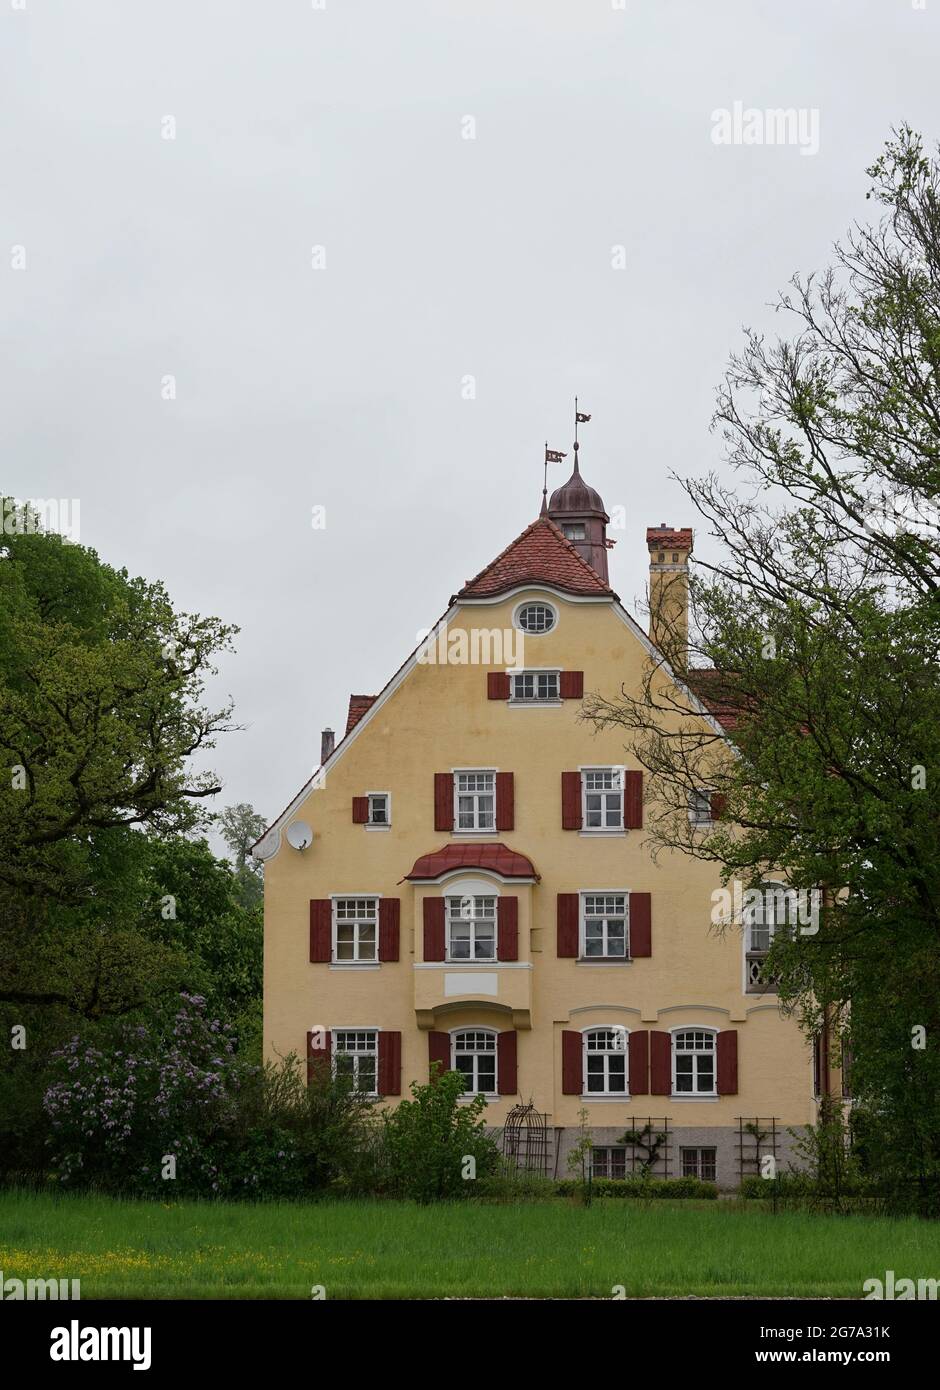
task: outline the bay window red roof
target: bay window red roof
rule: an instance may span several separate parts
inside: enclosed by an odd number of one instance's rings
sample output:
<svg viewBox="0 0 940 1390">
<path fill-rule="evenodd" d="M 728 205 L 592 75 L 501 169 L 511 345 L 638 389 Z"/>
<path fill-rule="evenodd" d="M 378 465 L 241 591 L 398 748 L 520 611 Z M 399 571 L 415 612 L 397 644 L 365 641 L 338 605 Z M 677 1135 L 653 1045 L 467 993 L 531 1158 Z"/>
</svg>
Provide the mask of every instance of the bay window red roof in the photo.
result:
<svg viewBox="0 0 940 1390">
<path fill-rule="evenodd" d="M 419 857 L 411 870 L 404 878 L 408 881 L 433 881 L 452 871 L 462 869 L 475 869 L 493 872 L 504 878 L 529 879 L 539 880 L 539 876 L 531 862 L 526 856 L 510 849 L 502 843 L 479 843 L 475 844 L 448 844 L 437 850 Z"/>
</svg>

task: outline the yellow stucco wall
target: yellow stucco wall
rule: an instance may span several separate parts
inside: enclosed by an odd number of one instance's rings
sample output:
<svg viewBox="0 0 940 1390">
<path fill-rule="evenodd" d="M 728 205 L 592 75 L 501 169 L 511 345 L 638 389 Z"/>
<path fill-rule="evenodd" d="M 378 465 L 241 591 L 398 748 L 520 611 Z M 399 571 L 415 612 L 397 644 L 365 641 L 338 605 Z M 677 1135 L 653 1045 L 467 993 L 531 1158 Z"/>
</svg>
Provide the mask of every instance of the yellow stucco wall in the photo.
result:
<svg viewBox="0 0 940 1390">
<path fill-rule="evenodd" d="M 309 821 L 315 837 L 310 849 L 297 853 L 284 839 L 265 867 L 264 1033 L 267 1054 L 304 1052 L 307 1031 L 315 1027 L 372 1027 L 402 1031 L 402 1091 L 428 1075 L 428 1034 L 418 1026 L 416 1008 L 433 1006 L 434 990 L 451 1011 L 435 1015 L 434 1027 L 445 1031 L 465 1024 L 510 1028 L 512 1019 L 477 1000 L 460 1007 L 443 997 L 443 966 L 422 973 L 422 898 L 446 889 L 400 883 L 418 856 L 465 837 L 434 831 L 433 774 L 455 768 L 490 768 L 515 774 L 515 829 L 475 839 L 503 843 L 529 857 L 542 878 L 536 886 L 495 885 L 495 891 L 519 896 L 519 961 L 532 969 L 477 968 L 498 973 L 499 1000 L 530 1009 L 531 1029 L 518 1031 L 518 1092 L 559 1125 L 576 1125 L 583 1104 L 593 1125 L 622 1123 L 623 1113 L 670 1115 L 675 1126 L 732 1126 L 738 1116 L 775 1116 L 784 1125 L 803 1125 L 815 1119 L 811 1054 L 795 1022 L 781 1016 L 772 997 L 744 994 L 742 944 L 738 931 L 719 938 L 709 929 L 712 891 L 720 885 L 716 868 L 678 854 L 663 854 L 655 865 L 640 829 L 602 837 L 561 829 L 561 772 L 586 765 L 630 764 L 616 729 L 597 734 L 578 718 L 579 702 L 568 700 L 553 708 L 517 707 L 487 699 L 486 666 L 417 664 L 381 706 L 373 710 L 323 778 L 289 817 Z M 738 1094 L 711 1101 L 652 1096 L 593 1102 L 561 1094 L 561 1031 L 611 1023 L 650 1029 L 695 1025 L 738 1029 Z M 512 614 L 524 597 L 548 597 L 560 614 L 554 631 L 525 641 L 525 665 L 584 671 L 585 690 L 616 694 L 622 682 L 638 692 L 646 654 L 642 643 L 610 604 L 572 601 L 553 591 L 534 587 L 491 604 L 460 608 L 449 627 L 511 628 Z M 556 894 L 587 889 L 649 891 L 652 896 L 652 956 L 625 964 L 584 964 L 556 957 Z M 309 900 L 340 893 L 397 896 L 401 901 L 401 959 L 375 968 L 339 968 L 309 962 Z M 351 822 L 351 797 L 384 790 L 392 795 L 392 829 L 373 832 Z M 514 1099 L 505 1097 L 490 1105 L 486 1119 L 498 1125 Z M 356 685 L 353 637 L 347 662 Z"/>
</svg>

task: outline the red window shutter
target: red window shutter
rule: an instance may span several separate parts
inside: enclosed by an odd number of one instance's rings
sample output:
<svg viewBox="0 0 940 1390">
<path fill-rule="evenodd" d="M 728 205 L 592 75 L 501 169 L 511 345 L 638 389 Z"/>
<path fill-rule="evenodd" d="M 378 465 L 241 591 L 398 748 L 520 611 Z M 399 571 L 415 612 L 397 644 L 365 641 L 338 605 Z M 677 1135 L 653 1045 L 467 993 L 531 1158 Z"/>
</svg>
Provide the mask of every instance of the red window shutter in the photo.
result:
<svg viewBox="0 0 940 1390">
<path fill-rule="evenodd" d="M 629 1034 L 628 1051 L 629 1088 L 631 1095 L 647 1095 L 649 1091 L 648 1073 L 649 1063 L 649 1034 L 647 1030 L 634 1030 Z"/>
<path fill-rule="evenodd" d="M 643 827 L 643 771 L 625 771 L 624 776 L 624 800 L 623 805 L 625 829 L 638 829 Z"/>
<path fill-rule="evenodd" d="M 401 1031 L 383 1031 L 378 1034 L 378 1063 L 377 1088 L 380 1096 L 401 1096 Z"/>
<path fill-rule="evenodd" d="M 719 1095 L 734 1095 L 738 1093 L 738 1039 L 737 1030 L 726 1030 L 718 1034 L 716 1047 L 717 1055 L 717 1090 Z"/>
<path fill-rule="evenodd" d="M 487 694 L 489 700 L 508 700 L 510 696 L 510 675 L 504 672 L 492 671 L 487 674 Z"/>
<path fill-rule="evenodd" d="M 672 1039 L 669 1033 L 651 1030 L 649 1034 L 650 1060 L 650 1093 L 654 1095 L 672 1095 Z"/>
<path fill-rule="evenodd" d="M 722 793 L 713 793 L 711 796 L 710 811 L 711 819 L 718 822 L 723 816 L 727 806 L 727 796 Z"/>
<path fill-rule="evenodd" d="M 431 1031 L 428 1036 L 429 1060 L 429 1076 L 435 1063 L 439 1064 L 437 1074 L 438 1078 L 443 1072 L 451 1070 L 451 1056 L 450 1037 L 448 1033 Z"/>
<path fill-rule="evenodd" d="M 307 1076 L 308 1084 L 313 1080 L 318 1071 L 324 1071 L 329 1068 L 331 1056 L 331 1034 L 329 1030 L 318 1030 L 318 1032 L 311 1031 L 307 1033 Z"/>
<path fill-rule="evenodd" d="M 582 826 L 581 791 L 581 774 L 577 772 L 562 772 L 561 776 L 562 784 L 562 828 L 568 830 L 580 830 Z"/>
<path fill-rule="evenodd" d="M 434 773 L 434 808 L 435 830 L 440 831 L 452 832 L 454 823 L 454 790 L 453 775 L 449 773 Z"/>
<path fill-rule="evenodd" d="M 562 1034 L 562 1093 L 568 1095 L 581 1095 L 583 1088 L 583 1053 L 582 1036 L 580 1032 L 565 1030 Z"/>
<path fill-rule="evenodd" d="M 556 953 L 559 958 L 577 958 L 579 951 L 579 895 L 575 893 L 558 893 L 557 898 L 557 934 Z"/>
<path fill-rule="evenodd" d="M 497 1037 L 497 1089 L 499 1095 L 515 1095 L 517 1091 L 517 1033 L 513 1030 L 500 1032 Z"/>
<path fill-rule="evenodd" d="M 631 958 L 651 957 L 651 893 L 629 893 L 629 954 Z"/>
<path fill-rule="evenodd" d="M 393 962 L 399 960 L 400 937 L 400 900 L 396 898 L 383 898 L 379 902 L 379 924 L 378 957 L 380 962 Z"/>
<path fill-rule="evenodd" d="M 500 961 L 518 961 L 518 898 L 514 896 L 499 896 L 497 907 L 497 929 L 498 933 L 497 956 Z"/>
<path fill-rule="evenodd" d="M 367 796 L 352 797 L 352 820 L 354 824 L 364 824 L 368 822 L 369 816 L 369 800 Z"/>
<path fill-rule="evenodd" d="M 310 903 L 310 961 L 314 963 L 330 962 L 332 955 L 332 905 L 330 899 L 312 899 Z"/>
<path fill-rule="evenodd" d="M 497 772 L 495 779 L 495 793 L 496 797 L 495 812 L 495 823 L 497 831 L 512 831 L 514 827 L 514 774 L 510 772 Z"/>
<path fill-rule="evenodd" d="M 559 692 L 562 699 L 583 699 L 584 675 L 582 671 L 561 671 L 559 682 Z"/>
<path fill-rule="evenodd" d="M 445 905 L 443 897 L 432 897 L 424 899 L 424 961 L 443 961 L 445 957 Z"/>
</svg>

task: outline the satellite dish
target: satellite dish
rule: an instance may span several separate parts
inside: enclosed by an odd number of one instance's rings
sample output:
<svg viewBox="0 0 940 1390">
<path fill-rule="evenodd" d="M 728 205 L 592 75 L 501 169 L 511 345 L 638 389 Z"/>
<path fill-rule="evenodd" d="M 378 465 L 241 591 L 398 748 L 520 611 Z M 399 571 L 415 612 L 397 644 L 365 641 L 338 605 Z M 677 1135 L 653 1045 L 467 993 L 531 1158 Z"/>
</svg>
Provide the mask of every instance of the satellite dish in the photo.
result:
<svg viewBox="0 0 940 1390">
<path fill-rule="evenodd" d="M 296 821 L 291 824 L 286 833 L 288 842 L 294 849 L 302 851 L 312 843 L 313 833 L 309 824 L 304 821 Z"/>
</svg>

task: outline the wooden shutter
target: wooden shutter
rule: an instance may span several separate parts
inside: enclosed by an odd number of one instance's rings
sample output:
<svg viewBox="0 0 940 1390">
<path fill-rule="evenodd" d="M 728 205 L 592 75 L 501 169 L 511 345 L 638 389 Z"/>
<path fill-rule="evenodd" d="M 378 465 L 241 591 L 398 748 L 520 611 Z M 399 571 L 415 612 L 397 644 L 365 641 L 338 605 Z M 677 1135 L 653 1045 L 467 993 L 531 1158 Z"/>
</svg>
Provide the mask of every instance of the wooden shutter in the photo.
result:
<svg viewBox="0 0 940 1390">
<path fill-rule="evenodd" d="M 577 958 L 579 951 L 579 895 L 575 893 L 559 893 L 556 900 L 557 932 L 556 953 L 559 958 Z"/>
<path fill-rule="evenodd" d="M 435 1062 L 439 1064 L 437 1075 L 438 1078 L 442 1073 L 451 1069 L 451 1056 L 450 1037 L 448 1033 L 431 1031 L 428 1036 L 429 1062 L 429 1076 Z"/>
<path fill-rule="evenodd" d="M 425 961 L 443 961 L 445 957 L 445 903 L 443 897 L 429 897 L 424 900 L 423 910 L 424 932 L 424 949 L 423 953 Z"/>
<path fill-rule="evenodd" d="M 510 678 L 509 673 L 493 671 L 487 674 L 487 695 L 489 700 L 500 700 L 504 701 L 510 699 Z"/>
<path fill-rule="evenodd" d="M 720 821 L 725 812 L 727 804 L 727 796 L 722 793 L 712 793 L 710 801 L 710 813 L 712 821 Z"/>
<path fill-rule="evenodd" d="M 378 958 L 380 962 L 394 962 L 399 960 L 400 938 L 400 900 L 396 898 L 383 898 L 379 899 L 379 923 Z"/>
<path fill-rule="evenodd" d="M 307 1076 L 308 1084 L 314 1079 L 318 1072 L 322 1074 L 329 1070 L 331 1055 L 331 1034 L 329 1030 L 317 1030 L 320 1034 L 319 1040 L 316 1032 L 311 1031 L 307 1033 Z"/>
<path fill-rule="evenodd" d="M 354 796 L 352 799 L 352 821 L 356 824 L 364 824 L 368 822 L 369 818 L 369 798 L 366 796 Z"/>
<path fill-rule="evenodd" d="M 582 826 L 581 791 L 581 774 L 577 772 L 562 772 L 561 777 L 562 805 L 562 828 L 566 830 L 580 830 Z"/>
<path fill-rule="evenodd" d="M 629 958 L 651 957 L 651 894 L 647 892 L 629 893 Z"/>
<path fill-rule="evenodd" d="M 738 1039 L 737 1030 L 727 1030 L 719 1033 L 717 1037 L 716 1050 L 717 1091 L 719 1095 L 735 1095 L 738 1091 Z"/>
<path fill-rule="evenodd" d="M 562 699 L 583 699 L 584 675 L 582 671 L 561 671 L 559 681 L 559 692 Z"/>
<path fill-rule="evenodd" d="M 452 832 L 454 821 L 454 788 L 453 775 L 449 773 L 434 773 L 434 810 L 435 830 L 440 831 Z"/>
<path fill-rule="evenodd" d="M 669 1033 L 651 1030 L 649 1034 L 650 1064 L 650 1093 L 654 1095 L 672 1095 L 672 1039 Z"/>
<path fill-rule="evenodd" d="M 514 1029 L 498 1033 L 497 1040 L 497 1089 L 499 1095 L 515 1095 L 517 1091 L 517 1035 Z"/>
<path fill-rule="evenodd" d="M 497 831 L 512 831 L 514 827 L 514 774 L 510 772 L 497 772 L 495 778 L 495 827 Z"/>
<path fill-rule="evenodd" d="M 518 898 L 514 896 L 500 896 L 497 905 L 497 925 L 498 935 L 497 958 L 501 961 L 518 961 Z"/>
<path fill-rule="evenodd" d="M 649 1065 L 649 1034 L 647 1030 L 634 1030 L 629 1034 L 628 1051 L 629 1089 L 633 1096 L 645 1095 L 649 1093 L 648 1071 Z"/>
<path fill-rule="evenodd" d="M 378 1056 L 377 1089 L 380 1096 L 401 1096 L 401 1052 L 402 1034 L 398 1031 L 383 1031 L 378 1033 Z"/>
<path fill-rule="evenodd" d="M 330 899 L 312 899 L 310 903 L 310 932 L 309 953 L 311 962 L 316 963 L 330 962 L 332 955 L 332 905 Z"/>
<path fill-rule="evenodd" d="M 643 827 L 643 771 L 625 771 L 624 778 L 623 822 L 625 829 L 638 829 Z"/>
<path fill-rule="evenodd" d="M 583 1051 L 582 1036 L 580 1032 L 565 1030 L 562 1034 L 562 1093 L 568 1095 L 581 1095 L 583 1087 Z"/>
</svg>

